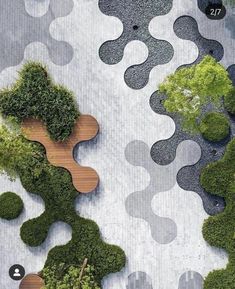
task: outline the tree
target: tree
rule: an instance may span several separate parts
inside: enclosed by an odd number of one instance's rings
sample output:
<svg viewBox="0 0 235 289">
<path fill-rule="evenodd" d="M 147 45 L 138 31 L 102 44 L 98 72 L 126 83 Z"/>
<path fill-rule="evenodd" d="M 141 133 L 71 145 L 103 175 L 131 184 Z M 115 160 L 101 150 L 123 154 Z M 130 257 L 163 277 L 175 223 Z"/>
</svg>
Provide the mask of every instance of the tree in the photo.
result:
<svg viewBox="0 0 235 289">
<path fill-rule="evenodd" d="M 45 283 L 45 287 L 42 289 L 97 289 L 101 289 L 96 282 L 93 274 L 95 269 L 91 266 L 86 264 L 86 266 L 79 268 L 71 265 L 69 267 L 64 264 L 60 264 L 59 266 L 47 267 L 43 269 L 42 275 L 44 279 Z"/>
<path fill-rule="evenodd" d="M 164 106 L 167 111 L 171 113 L 177 113 L 182 119 L 183 128 L 188 131 L 193 132 L 198 130 L 197 120 L 201 115 L 203 106 L 208 103 L 216 105 L 220 104 L 221 97 L 228 95 L 232 89 L 232 83 L 227 72 L 224 67 L 220 64 L 211 56 L 205 56 L 201 62 L 192 66 L 180 69 L 166 78 L 162 84 L 159 87 L 160 92 L 166 94 L 167 97 L 164 103 Z"/>
</svg>

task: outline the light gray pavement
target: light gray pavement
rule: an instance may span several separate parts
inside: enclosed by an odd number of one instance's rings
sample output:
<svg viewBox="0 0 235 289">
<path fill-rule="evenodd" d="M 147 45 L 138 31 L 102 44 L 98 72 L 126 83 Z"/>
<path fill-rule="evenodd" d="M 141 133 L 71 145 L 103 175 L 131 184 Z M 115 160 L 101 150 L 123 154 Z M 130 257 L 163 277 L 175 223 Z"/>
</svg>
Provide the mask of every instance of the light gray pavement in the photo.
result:
<svg viewBox="0 0 235 289">
<path fill-rule="evenodd" d="M 99 122 L 101 129 L 100 135 L 93 141 L 79 146 L 79 162 L 83 165 L 88 165 L 96 169 L 100 176 L 101 181 L 99 189 L 94 194 L 80 197 L 76 205 L 82 216 L 95 220 L 100 227 L 103 237 L 107 242 L 117 244 L 125 250 L 128 260 L 126 268 L 119 273 L 108 276 L 103 283 L 103 289 L 126 289 L 129 275 L 135 272 L 144 272 L 152 279 L 152 289 L 177 289 L 181 275 L 188 271 L 199 272 L 204 278 L 211 270 L 227 266 L 227 255 L 222 251 L 208 246 L 202 237 L 201 228 L 203 221 L 208 216 L 203 209 L 200 197 L 192 192 L 186 192 L 175 185 L 170 191 L 157 193 L 152 200 L 152 210 L 157 216 L 171 218 L 177 224 L 177 238 L 169 244 L 160 244 L 152 238 L 150 227 L 146 221 L 131 216 L 127 213 L 125 205 L 126 198 L 134 192 L 143 190 L 148 186 L 150 177 L 144 168 L 133 166 L 127 162 L 124 151 L 127 145 L 134 140 L 144 141 L 150 148 L 157 140 L 169 138 L 174 132 L 174 122 L 168 117 L 154 113 L 149 104 L 150 97 L 164 77 L 181 65 L 192 62 L 198 57 L 198 49 L 193 42 L 178 38 L 173 32 L 173 24 L 177 17 L 185 14 L 193 16 L 197 20 L 201 34 L 206 37 L 221 42 L 225 49 L 225 56 L 221 61 L 227 65 L 234 63 L 234 39 L 230 39 L 230 31 L 224 33 L 225 19 L 220 22 L 209 22 L 194 4 L 195 0 L 173 0 L 173 7 L 169 14 L 154 18 L 149 27 L 151 34 L 158 39 L 165 39 L 173 45 L 174 51 L 173 59 L 167 64 L 153 68 L 147 86 L 141 90 L 133 90 L 126 85 L 123 77 L 127 68 L 134 64 L 143 62 L 147 57 L 147 50 L 145 44 L 135 41 L 127 44 L 122 61 L 115 65 L 107 65 L 100 60 L 98 53 L 99 47 L 107 40 L 117 38 L 122 32 L 122 24 L 117 18 L 106 16 L 98 9 L 98 0 L 74 0 L 74 8 L 67 17 L 57 18 L 50 26 L 50 35 L 58 41 L 65 41 L 73 47 L 74 55 L 72 61 L 65 66 L 55 65 L 51 60 L 45 45 L 38 43 L 30 43 L 25 50 L 24 59 L 20 65 L 4 69 L 0 75 L 1 86 L 10 85 L 17 77 L 17 72 L 25 61 L 29 59 L 39 60 L 45 62 L 56 81 L 62 83 L 75 92 L 82 113 L 92 114 Z M 35 272 L 41 269 L 46 253 L 50 248 L 39 248 L 37 254 L 25 248 L 18 236 L 21 221 L 15 226 L 15 233 L 2 221 L 0 230 L 1 248 L 4 252 L 4 264 L 6 256 L 13 261 L 16 255 L 20 261 L 33 266 L 27 270 Z M 63 230 L 59 233 L 53 232 L 52 237 L 57 243 L 64 243 L 70 236 L 69 230 Z M 1 285 L 1 289 L 17 289 L 16 283 L 6 277 Z M 42 205 L 29 206 L 29 218 L 31 207 L 35 215 L 42 213 Z M 6 185 L 2 185 L 2 191 L 6 191 L 12 184 L 6 180 Z M 15 183 L 15 191 L 19 192 L 23 189 L 19 183 Z M 165 175 L 165 181 L 175 172 L 170 170 Z M 5 273 L 4 267 L 0 267 L 0 276 Z M 11 247 L 18 248 L 12 253 Z"/>
</svg>

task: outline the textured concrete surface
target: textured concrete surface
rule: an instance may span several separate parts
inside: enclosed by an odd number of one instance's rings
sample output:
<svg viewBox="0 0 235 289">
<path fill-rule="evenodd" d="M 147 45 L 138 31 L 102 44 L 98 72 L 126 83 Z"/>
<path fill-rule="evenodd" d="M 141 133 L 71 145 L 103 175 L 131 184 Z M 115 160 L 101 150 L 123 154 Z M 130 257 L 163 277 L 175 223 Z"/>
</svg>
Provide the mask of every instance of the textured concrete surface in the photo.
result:
<svg viewBox="0 0 235 289">
<path fill-rule="evenodd" d="M 214 57 L 218 62 L 222 59 L 224 52 L 223 46 L 217 41 L 209 39 L 204 38 L 200 33 L 198 29 L 198 25 L 195 19 L 189 16 L 180 16 L 175 22 L 173 27 L 175 33 L 179 38 L 189 40 L 195 43 L 198 49 L 198 55 L 197 59 L 192 63 L 194 64 L 200 62 L 205 55 L 210 55 Z M 188 65 L 184 65 L 182 66 L 187 66 L 191 64 L 186 64 Z"/>
<path fill-rule="evenodd" d="M 7 67 L 17 65 L 23 60 L 25 47 L 32 42 L 38 41 L 46 45 L 51 59 L 55 64 L 62 65 L 69 63 L 73 56 L 73 49 L 69 43 L 63 41 L 59 41 L 52 37 L 49 30 L 51 22 L 60 17 L 65 16 L 71 12 L 73 8 L 73 0 L 51 0 L 46 14 L 40 17 L 32 17 L 27 12 L 24 0 L 13 1 L 1 0 L 0 3 L 0 10 L 1 26 L 0 30 L 1 36 L 0 52 L 1 50 L 0 65 L 0 71 Z M 27 0 L 27 6 L 30 11 L 30 4 Z"/>
<path fill-rule="evenodd" d="M 160 192 L 169 190 L 175 185 L 177 172 L 178 172 L 180 168 L 186 165 L 191 165 L 195 163 L 200 159 L 201 153 L 200 147 L 195 142 L 189 141 L 181 142 L 177 149 L 176 156 L 173 162 L 167 166 L 160 166 L 154 163 L 149 153 L 150 149 L 144 142 L 135 140 L 128 144 L 125 151 L 125 155 L 128 162 L 133 165 L 143 167 L 149 173 L 150 177 L 149 185 L 142 191 L 134 192 L 127 197 L 126 202 L 126 209 L 129 214 L 134 217 L 143 219 L 150 224 L 152 237 L 159 243 L 164 244 L 172 242 L 177 237 L 177 227 L 174 221 L 168 218 L 161 217 L 153 213 L 151 206 L 151 202 L 154 195 Z"/>
<path fill-rule="evenodd" d="M 126 289 L 153 289 L 151 282 L 151 278 L 144 272 L 134 272 L 128 276 L 128 286 L 127 284 Z"/>
<path fill-rule="evenodd" d="M 149 54 L 145 44 L 135 40 L 127 43 L 122 61 L 115 65 L 107 65 L 100 60 L 98 51 L 101 45 L 109 39 L 116 39 L 123 33 L 123 26 L 119 18 L 103 15 L 98 6 L 98 0 L 74 0 L 74 8 L 68 16 L 54 20 L 50 26 L 50 34 L 55 39 L 69 43 L 73 47 L 74 55 L 70 63 L 64 66 L 55 65 L 51 60 L 45 45 L 38 43 L 31 43 L 25 48 L 24 59 L 20 65 L 4 69 L 0 75 L 1 87 L 9 85 L 16 79 L 19 68 L 28 59 L 40 60 L 46 63 L 56 82 L 61 82 L 74 91 L 82 113 L 93 114 L 101 125 L 101 133 L 93 142 L 95 147 L 85 144 L 79 146 L 78 163 L 94 167 L 100 175 L 101 181 L 99 189 L 93 194 L 77 200 L 76 207 L 84 217 L 91 218 L 97 222 L 106 241 L 121 246 L 125 251 L 128 259 L 127 266 L 120 273 L 108 275 L 103 282 L 103 289 L 125 289 L 128 285 L 128 276 L 134 272 L 143 272 L 151 279 L 152 289 L 177 289 L 181 275 L 188 271 L 196 271 L 204 277 L 212 270 L 226 266 L 227 257 L 224 252 L 208 246 L 202 237 L 201 228 L 204 219 L 208 216 L 203 208 L 201 199 L 194 191 L 187 192 L 175 185 L 171 190 L 157 193 L 152 200 L 151 207 L 155 215 L 173 220 L 177 226 L 177 237 L 170 244 L 159 244 L 152 237 L 149 224 L 144 220 L 130 216 L 126 211 L 125 200 L 132 192 L 144 190 L 149 184 L 149 173 L 142 167 L 134 167 L 126 161 L 124 152 L 127 145 L 134 140 L 141 140 L 151 147 L 156 141 L 171 137 L 175 130 L 174 121 L 167 116 L 154 113 L 149 104 L 149 99 L 163 78 L 181 65 L 194 62 L 198 55 L 198 49 L 194 42 L 181 39 L 173 32 L 173 25 L 176 19 L 183 15 L 189 15 L 196 19 L 201 35 L 206 38 L 216 40 L 224 46 L 224 56 L 221 61 L 227 66 L 232 65 L 235 57 L 234 40 L 229 29 L 225 28 L 225 19 L 212 23 L 198 8 L 195 0 L 175 0 L 172 8 L 168 14 L 153 18 L 149 26 L 150 34 L 157 39 L 167 40 L 174 47 L 173 59 L 167 64 L 154 67 L 149 76 L 149 80 L 143 90 L 133 90 L 128 87 L 123 79 L 126 69 L 132 65 L 144 62 Z M 13 232 L 12 227 L 1 223 L 1 250 L 4 250 L 4 259 L 20 262 L 24 261 L 31 266 L 26 268 L 28 273 L 40 270 L 50 247 L 39 247 L 36 254 L 31 254 L 31 248 L 26 248 L 19 238 L 20 221 Z M 17 289 L 17 284 L 7 277 L 1 278 L 1 289 Z M 40 9 L 27 8 L 32 15 L 43 15 L 47 9 L 48 2 L 45 0 Z M 68 231 L 63 239 L 57 231 L 51 235 L 58 244 L 71 238 Z M 35 217 L 40 214 L 44 208 L 31 205 Z M 4 266 L 0 268 L 0 276 L 4 276 L 8 266 L 4 261 Z M 18 181 L 14 191 L 19 192 L 22 188 Z M 2 185 L 3 192 L 8 188 Z"/>
<path fill-rule="evenodd" d="M 203 278 L 199 273 L 191 271 L 187 271 L 189 272 L 186 272 L 180 277 L 178 289 L 203 289 Z"/>
</svg>

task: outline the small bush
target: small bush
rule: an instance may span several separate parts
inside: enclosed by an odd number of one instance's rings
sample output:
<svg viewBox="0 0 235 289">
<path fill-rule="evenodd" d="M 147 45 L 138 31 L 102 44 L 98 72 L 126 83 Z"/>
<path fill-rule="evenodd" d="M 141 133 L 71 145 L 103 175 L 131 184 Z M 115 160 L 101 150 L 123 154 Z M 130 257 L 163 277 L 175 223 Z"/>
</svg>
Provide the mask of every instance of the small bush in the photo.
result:
<svg viewBox="0 0 235 289">
<path fill-rule="evenodd" d="M 205 115 L 200 124 L 199 128 L 201 133 L 203 137 L 204 138 L 209 141 L 216 142 L 220 141 L 224 139 L 229 135 L 230 127 L 229 121 L 226 116 L 220 113 L 214 112 L 210 112 Z"/>
<path fill-rule="evenodd" d="M 0 218 L 11 220 L 16 218 L 19 217 L 19 216 L 23 210 L 24 205 L 22 200 L 19 196 L 14 193 L 10 192 L 7 192 L 0 195 Z"/>
<path fill-rule="evenodd" d="M 224 105 L 227 111 L 232 114 L 235 114 L 235 86 L 230 93 L 224 97 Z"/>
<path fill-rule="evenodd" d="M 12 88 L 2 90 L 0 93 L 0 110 L 3 115 L 7 117 L 15 117 L 20 123 L 23 119 L 31 117 L 42 120 L 46 125 L 51 138 L 57 141 L 62 141 L 69 137 L 73 129 L 74 124 L 79 116 L 79 113 L 74 98 L 73 93 L 69 91 L 65 88 L 59 85 L 55 85 L 44 67 L 40 63 L 28 62 L 19 73 L 19 79 Z"/>
</svg>

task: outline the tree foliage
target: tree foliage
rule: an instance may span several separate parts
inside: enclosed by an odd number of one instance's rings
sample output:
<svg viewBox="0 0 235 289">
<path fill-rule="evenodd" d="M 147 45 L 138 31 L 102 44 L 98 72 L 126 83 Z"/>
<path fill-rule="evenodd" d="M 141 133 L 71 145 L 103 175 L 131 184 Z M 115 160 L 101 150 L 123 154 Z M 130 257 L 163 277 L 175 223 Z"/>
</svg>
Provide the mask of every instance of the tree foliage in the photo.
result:
<svg viewBox="0 0 235 289">
<path fill-rule="evenodd" d="M 159 88 L 160 92 L 165 93 L 167 97 L 164 103 L 164 106 L 169 113 L 177 113 L 182 119 L 183 128 L 191 132 L 197 131 L 198 127 L 197 120 L 201 115 L 202 111 L 202 107 L 208 103 L 211 103 L 215 105 L 219 104 L 222 97 L 227 95 L 232 90 L 232 83 L 227 72 L 224 67 L 220 64 L 211 56 L 205 56 L 201 62 L 192 66 L 180 69 L 166 78 Z"/>
<path fill-rule="evenodd" d="M 101 289 L 96 282 L 94 276 L 94 267 L 87 265 L 81 276 L 81 267 L 70 266 L 66 266 L 66 265 L 62 263 L 57 266 L 49 267 L 45 267 L 42 273 L 45 283 L 45 287 L 42 289 L 97 289 Z"/>
</svg>

